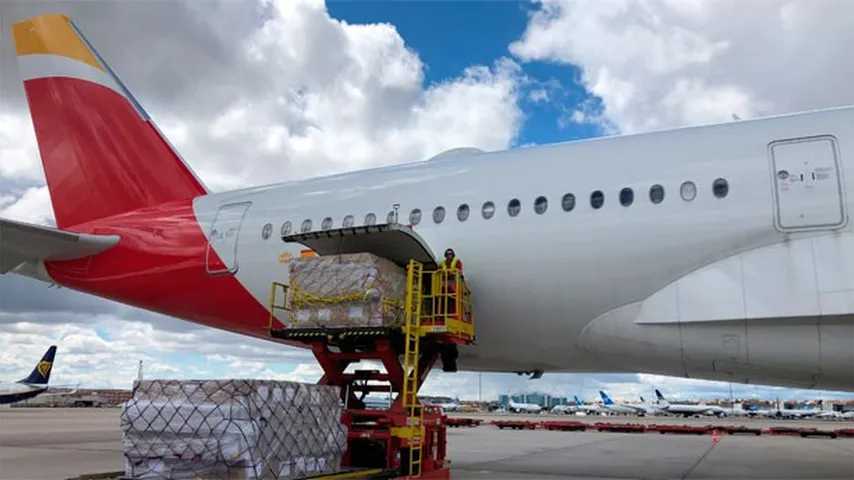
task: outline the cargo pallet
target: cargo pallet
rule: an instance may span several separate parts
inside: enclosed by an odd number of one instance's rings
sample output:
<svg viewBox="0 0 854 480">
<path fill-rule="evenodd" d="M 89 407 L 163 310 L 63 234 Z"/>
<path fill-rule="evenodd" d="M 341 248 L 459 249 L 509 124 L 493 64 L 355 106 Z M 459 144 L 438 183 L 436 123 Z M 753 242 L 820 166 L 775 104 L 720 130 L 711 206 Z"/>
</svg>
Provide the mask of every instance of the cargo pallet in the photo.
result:
<svg viewBox="0 0 854 480">
<path fill-rule="evenodd" d="M 569 431 L 585 431 L 588 426 L 585 422 L 571 421 L 544 421 L 541 423 L 541 427 L 546 430 Z"/>
<path fill-rule="evenodd" d="M 538 427 L 538 423 L 529 421 L 519 420 L 497 420 L 492 422 L 495 426 L 502 430 L 506 428 L 510 429 L 519 430 L 527 429 L 534 430 Z"/>
<path fill-rule="evenodd" d="M 371 470 L 360 477 L 357 470 L 345 477 L 328 476 L 323 478 L 450 478 L 450 465 L 446 458 L 447 418 L 439 408 L 422 405 L 417 397 L 417 393 L 436 361 L 441 357 L 445 368 L 454 372 L 458 345 L 474 344 L 475 337 L 469 290 L 461 273 L 457 270 L 427 269 L 418 261 L 410 260 L 406 267 L 406 286 L 402 328 L 286 329 L 273 329 L 275 311 L 288 310 L 287 302 L 277 303 L 277 298 L 287 298 L 287 284 L 273 283 L 270 296 L 271 312 L 270 324 L 272 337 L 309 346 L 324 372 L 320 384 L 339 386 L 345 408 L 341 420 L 348 430 L 347 447 L 341 467 Z M 370 392 L 393 392 L 396 396 L 387 409 L 367 409 L 364 400 Z M 348 366 L 362 361 L 379 361 L 386 370 L 359 370 L 348 372 Z"/>
<path fill-rule="evenodd" d="M 610 432 L 629 433 L 643 433 L 648 429 L 644 424 L 621 423 L 615 423 L 601 422 L 593 424 L 593 428 L 600 432 L 606 431 Z"/>
<path fill-rule="evenodd" d="M 760 436 L 762 434 L 762 430 L 759 428 L 751 428 L 743 426 L 724 426 L 720 427 L 717 427 L 717 429 L 726 433 L 730 435 L 743 434 L 752 434 L 756 436 Z"/>
<path fill-rule="evenodd" d="M 655 425 L 651 425 L 647 427 L 647 431 L 657 431 L 661 434 L 689 434 L 704 435 L 716 429 L 715 427 L 711 426 L 678 425 L 659 424 Z"/>
<path fill-rule="evenodd" d="M 483 420 L 470 418 L 452 418 L 448 417 L 446 422 L 447 426 L 452 428 L 461 427 L 475 427 L 480 426 Z"/>
</svg>

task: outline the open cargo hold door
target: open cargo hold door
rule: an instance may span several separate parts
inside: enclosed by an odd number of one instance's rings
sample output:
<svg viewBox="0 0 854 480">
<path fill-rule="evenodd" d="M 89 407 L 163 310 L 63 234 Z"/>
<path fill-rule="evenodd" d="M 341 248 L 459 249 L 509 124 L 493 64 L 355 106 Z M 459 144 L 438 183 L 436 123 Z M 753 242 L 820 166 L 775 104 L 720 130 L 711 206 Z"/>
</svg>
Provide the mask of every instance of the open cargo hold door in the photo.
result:
<svg viewBox="0 0 854 480">
<path fill-rule="evenodd" d="M 296 233 L 281 237 L 284 242 L 296 242 L 305 245 L 321 255 L 331 255 L 357 253 L 370 253 L 387 259 L 404 268 L 410 260 L 415 260 L 430 268 L 436 268 L 436 261 L 431 250 L 424 240 L 411 228 L 400 224 L 390 223 L 385 224 L 334 229 L 301 233 Z"/>
</svg>

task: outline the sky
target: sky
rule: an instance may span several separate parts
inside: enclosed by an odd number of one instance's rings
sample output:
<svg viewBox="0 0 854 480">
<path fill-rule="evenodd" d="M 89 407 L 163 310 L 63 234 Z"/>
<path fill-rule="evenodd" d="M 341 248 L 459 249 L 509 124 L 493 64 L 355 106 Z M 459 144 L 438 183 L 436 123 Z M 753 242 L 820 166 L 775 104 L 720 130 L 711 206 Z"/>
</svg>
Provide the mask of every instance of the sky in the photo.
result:
<svg viewBox="0 0 854 480">
<path fill-rule="evenodd" d="M 466 146 L 497 150 L 592 137 L 654 130 L 854 104 L 854 59 L 848 51 L 854 41 L 853 2 L 754 0 L 746 10 L 741 2 L 684 0 L 607 1 L 328 2 L 317 0 L 277 0 L 166 2 L 0 2 L 0 217 L 52 225 L 53 214 L 9 34 L 11 22 L 45 12 L 63 12 L 72 17 L 210 189 L 218 191 L 424 159 L 447 149 Z M 215 330 L 21 278 L 0 276 L 0 380 L 23 378 L 50 343 L 60 344 L 52 382 L 104 387 L 129 387 L 141 359 L 150 378 L 266 378 L 315 381 L 321 373 L 308 352 Z M 672 398 L 729 397 L 729 384 L 638 374 L 548 374 L 536 381 L 510 374 L 433 373 L 423 392 L 469 399 L 495 399 L 499 393 L 535 391 L 594 399 L 597 389 L 608 389 L 614 397 L 632 400 L 658 386 Z M 738 397 L 803 398 L 839 396 L 834 393 L 734 385 Z"/>
</svg>

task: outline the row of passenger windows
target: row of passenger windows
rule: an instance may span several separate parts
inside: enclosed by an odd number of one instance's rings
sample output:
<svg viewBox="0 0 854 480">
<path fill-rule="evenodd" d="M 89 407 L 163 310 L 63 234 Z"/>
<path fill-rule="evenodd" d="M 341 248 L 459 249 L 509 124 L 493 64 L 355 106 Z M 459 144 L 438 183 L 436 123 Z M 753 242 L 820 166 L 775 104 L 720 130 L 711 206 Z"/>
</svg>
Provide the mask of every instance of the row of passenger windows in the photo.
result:
<svg viewBox="0 0 854 480">
<path fill-rule="evenodd" d="M 686 181 L 681 184 L 679 191 L 682 200 L 689 202 L 694 200 L 697 195 L 697 185 L 691 181 Z M 726 197 L 730 191 L 727 179 L 719 178 L 712 183 L 712 192 L 715 197 L 720 198 Z M 662 185 L 656 184 L 649 188 L 648 197 L 652 204 L 661 204 L 665 198 L 665 190 Z M 635 202 L 635 191 L 631 188 L 627 187 L 620 190 L 618 197 L 619 203 L 624 207 L 630 207 Z M 590 195 L 590 204 L 593 209 L 601 209 L 605 203 L 605 194 L 600 190 L 595 190 Z M 561 208 L 566 212 L 572 211 L 576 205 L 576 196 L 572 193 L 567 193 L 561 197 Z M 542 215 L 548 210 L 549 204 L 547 197 L 539 196 L 534 200 L 533 209 L 536 214 Z M 515 198 L 509 201 L 507 205 L 507 212 L 510 217 L 517 217 L 522 212 L 522 202 Z M 481 208 L 481 214 L 484 219 L 492 219 L 496 212 L 496 204 L 492 201 L 485 201 Z M 456 217 L 461 222 L 465 222 L 470 216 L 470 205 L 463 203 L 456 209 Z M 436 206 L 432 213 L 432 219 L 434 223 L 439 224 L 445 220 L 447 210 L 442 206 Z M 421 223 L 423 214 L 421 209 L 415 208 L 410 212 L 408 220 L 410 225 L 417 225 Z M 285 221 L 281 227 L 280 236 L 288 236 L 295 230 L 291 221 Z M 312 231 L 313 224 L 311 219 L 306 219 L 300 224 L 299 231 L 303 233 Z M 375 225 L 378 217 L 373 213 L 368 213 L 364 219 L 363 225 L 368 226 Z M 355 223 L 355 216 L 348 215 L 343 218 L 341 226 L 345 228 L 353 227 Z M 320 225 L 321 230 L 329 230 L 333 228 L 333 219 L 325 216 Z M 390 211 L 385 219 L 388 224 L 396 222 L 397 211 Z M 272 232 L 272 225 L 267 224 L 262 231 L 262 237 L 267 240 Z"/>
</svg>

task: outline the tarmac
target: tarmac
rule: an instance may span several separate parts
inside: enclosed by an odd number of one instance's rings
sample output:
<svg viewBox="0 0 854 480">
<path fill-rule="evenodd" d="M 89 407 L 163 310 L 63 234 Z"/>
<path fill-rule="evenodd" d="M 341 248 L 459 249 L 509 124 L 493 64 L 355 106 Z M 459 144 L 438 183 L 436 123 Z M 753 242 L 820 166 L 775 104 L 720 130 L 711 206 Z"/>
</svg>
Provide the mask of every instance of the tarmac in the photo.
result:
<svg viewBox="0 0 854 480">
<path fill-rule="evenodd" d="M 775 436 L 722 436 L 717 444 L 709 434 L 701 436 L 524 430 L 500 430 L 490 424 L 472 428 L 453 428 L 448 431 L 448 447 L 453 479 L 608 479 L 854 479 L 854 438 L 840 439 Z M 122 467 L 119 409 L 54 409 L 0 408 L 0 480 L 66 479 L 84 474 L 121 471 Z M 755 419 L 708 419 L 589 417 L 585 421 L 668 423 L 739 424 L 750 426 L 793 426 L 829 429 L 854 427 L 853 422 L 759 420 Z M 575 417 L 525 416 L 507 415 L 503 419 L 579 420 Z M 478 416 L 488 420 L 497 416 Z"/>
</svg>

